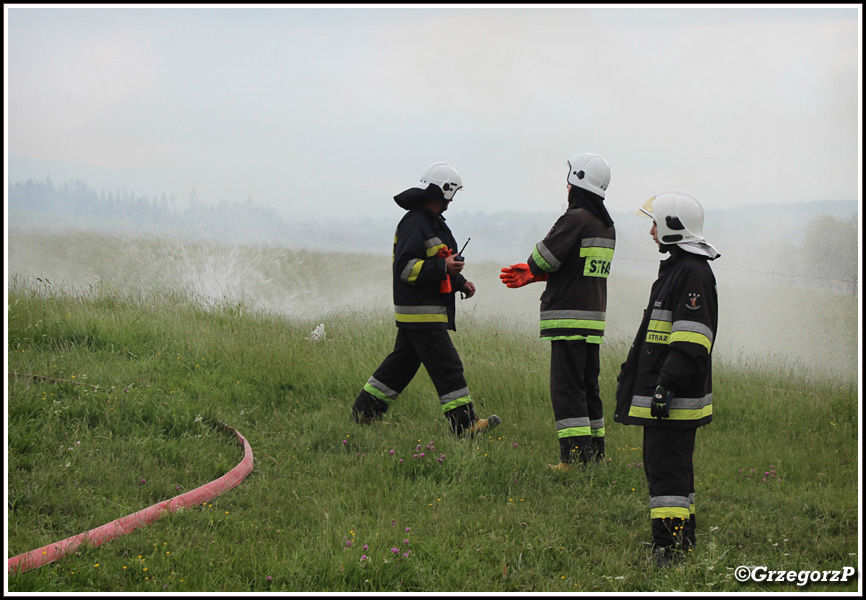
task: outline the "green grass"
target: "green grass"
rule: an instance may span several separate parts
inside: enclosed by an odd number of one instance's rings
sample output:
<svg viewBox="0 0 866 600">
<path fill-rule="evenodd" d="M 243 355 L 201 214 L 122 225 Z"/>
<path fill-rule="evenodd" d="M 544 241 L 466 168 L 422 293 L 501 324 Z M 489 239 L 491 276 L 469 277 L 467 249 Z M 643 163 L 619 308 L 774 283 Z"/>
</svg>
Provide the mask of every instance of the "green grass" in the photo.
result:
<svg viewBox="0 0 866 600">
<path fill-rule="evenodd" d="M 63 380 L 54 382 L 8 377 L 8 558 L 72 536 L 211 481 L 235 466 L 244 457 L 239 445 L 213 424 L 226 422 L 247 438 L 255 455 L 255 470 L 238 486 L 207 504 L 169 515 L 133 533 L 25 573 L 8 576 L 9 592 L 630 592 L 663 591 L 721 592 L 802 591 L 795 583 L 738 583 L 732 574 L 739 565 L 763 565 L 772 570 L 836 570 L 859 564 L 858 393 L 856 382 L 812 377 L 793 367 L 716 361 L 714 423 L 699 430 L 696 454 L 698 547 L 681 567 L 662 571 L 651 568 L 645 543 L 649 539 L 648 495 L 641 460 L 641 429 L 612 423 L 612 391 L 628 343 L 614 337 L 602 347 L 602 390 L 607 402 L 607 462 L 585 472 L 554 473 L 546 467 L 557 460 L 558 450 L 548 392 L 549 346 L 504 318 L 464 316 L 452 337 L 462 356 L 478 414 L 500 414 L 504 423 L 485 439 L 457 440 L 451 436 L 423 368 L 386 417 L 387 423 L 368 428 L 349 422 L 349 410 L 360 388 L 392 346 L 395 330 L 389 310 L 340 310 L 308 319 L 280 317 L 231 300 L 203 307 L 194 296 L 178 292 L 144 293 L 133 287 L 93 286 L 85 293 L 34 279 L 13 278 L 8 289 L 8 367 L 11 372 Z M 812 584 L 804 589 L 813 592 L 854 592 L 858 582 Z M 318 322 L 325 323 L 327 339 L 316 343 L 307 338 Z"/>
</svg>

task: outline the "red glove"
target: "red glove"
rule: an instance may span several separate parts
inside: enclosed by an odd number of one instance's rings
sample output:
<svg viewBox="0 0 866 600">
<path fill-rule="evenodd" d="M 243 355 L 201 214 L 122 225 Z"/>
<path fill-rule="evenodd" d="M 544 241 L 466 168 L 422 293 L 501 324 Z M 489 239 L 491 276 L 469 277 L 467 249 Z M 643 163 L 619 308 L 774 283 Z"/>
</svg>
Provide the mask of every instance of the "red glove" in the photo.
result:
<svg viewBox="0 0 866 600">
<path fill-rule="evenodd" d="M 451 293 L 452 291 L 450 276 L 446 274 L 446 279 L 440 282 L 440 293 Z M 439 249 L 437 254 L 437 258 L 446 258 L 453 254 L 453 250 L 447 247 L 443 247 Z"/>
<path fill-rule="evenodd" d="M 500 278 L 505 285 L 510 288 L 518 288 L 533 282 L 542 281 L 546 281 L 549 276 L 545 273 L 537 276 L 533 275 L 527 263 L 519 263 L 501 269 Z"/>
</svg>

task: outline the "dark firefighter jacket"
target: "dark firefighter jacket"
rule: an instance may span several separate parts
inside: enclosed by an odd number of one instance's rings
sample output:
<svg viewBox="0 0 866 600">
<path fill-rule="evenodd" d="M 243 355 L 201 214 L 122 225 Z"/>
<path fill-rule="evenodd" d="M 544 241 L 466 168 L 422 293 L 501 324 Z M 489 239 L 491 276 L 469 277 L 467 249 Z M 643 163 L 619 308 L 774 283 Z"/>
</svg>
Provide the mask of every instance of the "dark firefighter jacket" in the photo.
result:
<svg viewBox="0 0 866 600">
<path fill-rule="evenodd" d="M 658 277 L 652 287 L 649 302 L 639 329 L 618 377 L 614 421 L 626 424 L 683 428 L 696 428 L 712 421 L 712 376 L 711 353 L 717 330 L 718 314 L 716 282 L 707 258 L 690 253 L 673 246 L 671 257 L 661 262 Z M 670 418 L 660 419 L 651 417 L 650 402 L 657 384 L 674 392 L 669 404 Z"/>
<path fill-rule="evenodd" d="M 541 297 L 540 338 L 548 340 L 585 340 L 591 343 L 601 343 L 604 332 L 607 294 L 606 287 L 615 245 L 615 228 L 605 226 L 600 219 L 587 209 L 573 205 L 559 218 L 545 238 L 537 244 L 527 262 L 533 275 L 548 274 L 547 285 Z"/>
<path fill-rule="evenodd" d="M 455 294 L 462 289 L 467 280 L 461 275 L 451 276 L 451 292 L 442 292 L 440 286 L 447 278 L 445 259 L 437 257 L 441 248 L 451 249 L 455 255 L 458 251 L 456 242 L 443 216 L 427 208 L 420 207 L 409 209 L 396 228 L 393 250 L 393 294 L 396 324 L 399 328 L 414 329 L 455 329 Z"/>
</svg>

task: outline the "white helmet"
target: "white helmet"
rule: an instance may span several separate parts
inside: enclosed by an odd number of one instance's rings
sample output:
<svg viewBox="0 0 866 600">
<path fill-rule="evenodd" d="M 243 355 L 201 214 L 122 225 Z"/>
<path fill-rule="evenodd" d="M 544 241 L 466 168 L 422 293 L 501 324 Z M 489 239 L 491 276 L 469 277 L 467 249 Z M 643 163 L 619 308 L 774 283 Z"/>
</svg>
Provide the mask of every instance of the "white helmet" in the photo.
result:
<svg viewBox="0 0 866 600">
<path fill-rule="evenodd" d="M 657 236 L 660 242 L 667 244 L 679 244 L 689 242 L 704 242 L 703 231 L 704 211 L 699 201 L 689 194 L 681 191 L 668 191 L 656 195 L 645 202 L 634 214 L 654 219 L 657 229 Z"/>
<path fill-rule="evenodd" d="M 597 154 L 587 153 L 580 153 L 568 160 L 569 172 L 567 179 L 568 183 L 586 190 L 604 198 L 606 190 L 610 182 L 610 169 L 606 160 Z"/>
<path fill-rule="evenodd" d="M 456 192 L 463 187 L 462 180 L 458 172 L 452 167 L 446 163 L 442 162 L 436 162 L 427 167 L 422 174 L 420 178 L 420 182 L 415 186 L 423 189 L 427 188 L 429 184 L 434 184 L 441 188 L 446 200 L 451 200 Z"/>
</svg>

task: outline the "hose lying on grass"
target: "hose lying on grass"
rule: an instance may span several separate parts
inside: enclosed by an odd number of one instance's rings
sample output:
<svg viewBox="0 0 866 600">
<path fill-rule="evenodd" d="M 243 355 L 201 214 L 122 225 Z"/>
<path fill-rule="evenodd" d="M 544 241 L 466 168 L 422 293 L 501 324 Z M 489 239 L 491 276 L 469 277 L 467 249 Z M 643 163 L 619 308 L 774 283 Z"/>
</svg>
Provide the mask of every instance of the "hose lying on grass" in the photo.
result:
<svg viewBox="0 0 866 600">
<path fill-rule="evenodd" d="M 165 514 L 206 502 L 237 486 L 253 470 L 253 453 L 247 440 L 235 429 L 227 425 L 222 424 L 226 431 L 235 435 L 238 442 L 244 449 L 244 457 L 239 464 L 219 478 L 195 489 L 80 534 L 8 559 L 8 572 L 21 573 L 45 565 L 73 552 L 84 543 L 96 546 L 131 532 L 160 518 Z"/>
</svg>

